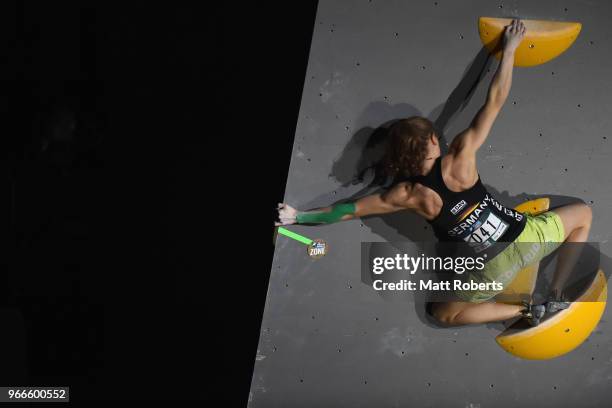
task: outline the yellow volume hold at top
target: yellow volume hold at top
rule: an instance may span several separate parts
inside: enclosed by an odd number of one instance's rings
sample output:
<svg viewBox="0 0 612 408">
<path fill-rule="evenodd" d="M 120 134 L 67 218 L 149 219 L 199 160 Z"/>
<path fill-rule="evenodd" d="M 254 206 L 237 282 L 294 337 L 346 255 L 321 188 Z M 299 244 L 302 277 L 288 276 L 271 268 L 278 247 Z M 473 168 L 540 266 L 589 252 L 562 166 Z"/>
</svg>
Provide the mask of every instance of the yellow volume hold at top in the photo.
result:
<svg viewBox="0 0 612 408">
<path fill-rule="evenodd" d="M 526 33 L 523 40 L 516 50 L 514 65 L 524 67 L 540 65 L 555 58 L 564 52 L 571 46 L 578 36 L 582 27 L 581 23 L 573 22 L 563 22 L 539 20 L 522 20 L 526 28 Z M 479 17 L 479 35 L 484 46 L 499 59 L 501 55 L 502 38 L 505 27 L 511 23 L 512 19 L 506 18 Z"/>
</svg>

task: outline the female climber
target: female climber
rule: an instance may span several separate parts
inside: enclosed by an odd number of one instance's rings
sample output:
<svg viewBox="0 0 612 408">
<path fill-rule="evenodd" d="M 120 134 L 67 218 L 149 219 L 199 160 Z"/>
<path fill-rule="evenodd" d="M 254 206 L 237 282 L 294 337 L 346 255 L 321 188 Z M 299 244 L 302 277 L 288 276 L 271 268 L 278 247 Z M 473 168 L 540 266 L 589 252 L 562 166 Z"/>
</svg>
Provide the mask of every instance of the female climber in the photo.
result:
<svg viewBox="0 0 612 408">
<path fill-rule="evenodd" d="M 412 117 L 398 121 L 389 128 L 389 144 L 384 161 L 385 168 L 396 182 L 383 193 L 366 196 L 355 201 L 309 211 L 299 211 L 286 204 L 279 204 L 277 225 L 300 223 L 309 224 L 324 224 L 366 216 L 409 210 L 416 212 L 430 222 L 439 241 L 478 242 L 485 246 L 495 244 L 504 248 L 486 262 L 485 268 L 471 276 L 473 280 L 483 282 L 501 281 L 505 285 L 517 275 L 508 276 L 507 269 L 517 264 L 523 267 L 530 263 L 538 261 L 559 247 L 562 242 L 585 242 L 589 233 L 592 217 L 591 208 L 582 203 L 571 204 L 534 216 L 520 213 L 499 203 L 482 184 L 476 165 L 476 152 L 484 143 L 498 114 L 507 99 L 511 86 L 515 51 L 525 35 L 526 28 L 521 20 L 514 20 L 504 30 L 502 57 L 488 90 L 486 101 L 473 119 L 469 127 L 454 138 L 446 155 L 442 155 L 438 137 L 431 122 L 424 117 Z M 457 325 L 501 321 L 521 316 L 536 326 L 544 315 L 569 306 L 567 302 L 552 301 L 539 305 L 519 305 L 489 302 L 499 292 L 474 290 L 461 290 L 454 292 L 455 300 L 433 304 L 431 312 L 436 319 L 446 324 Z M 518 243 L 541 243 L 539 253 L 527 255 L 527 246 Z M 562 290 L 562 279 L 553 279 L 552 292 L 558 295 Z"/>
</svg>

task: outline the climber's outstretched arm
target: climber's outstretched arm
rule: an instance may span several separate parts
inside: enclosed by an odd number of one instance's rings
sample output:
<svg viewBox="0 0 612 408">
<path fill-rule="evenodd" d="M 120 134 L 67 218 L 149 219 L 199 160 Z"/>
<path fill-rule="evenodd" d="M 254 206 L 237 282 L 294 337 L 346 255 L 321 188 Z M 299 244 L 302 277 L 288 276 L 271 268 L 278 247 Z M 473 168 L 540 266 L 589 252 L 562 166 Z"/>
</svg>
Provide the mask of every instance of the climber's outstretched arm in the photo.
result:
<svg viewBox="0 0 612 408">
<path fill-rule="evenodd" d="M 412 192 L 412 183 L 400 183 L 383 193 L 372 194 L 359 199 L 353 202 L 340 203 L 327 207 L 305 211 L 300 211 L 284 203 L 279 203 L 278 208 L 278 220 L 274 225 L 303 224 L 327 224 L 372 215 L 389 213 L 407 209 L 410 209 L 410 199 Z"/>
<path fill-rule="evenodd" d="M 512 75 L 515 51 L 525 35 L 526 30 L 524 24 L 519 20 L 513 20 L 511 24 L 507 26 L 504 35 L 504 43 L 501 60 L 492 81 L 488 91 L 486 102 L 478 112 L 467 129 L 456 137 L 453 141 L 449 150 L 450 153 L 455 155 L 461 153 L 474 154 L 485 141 L 490 131 L 497 116 L 504 104 L 509 94 L 512 82 Z"/>
</svg>

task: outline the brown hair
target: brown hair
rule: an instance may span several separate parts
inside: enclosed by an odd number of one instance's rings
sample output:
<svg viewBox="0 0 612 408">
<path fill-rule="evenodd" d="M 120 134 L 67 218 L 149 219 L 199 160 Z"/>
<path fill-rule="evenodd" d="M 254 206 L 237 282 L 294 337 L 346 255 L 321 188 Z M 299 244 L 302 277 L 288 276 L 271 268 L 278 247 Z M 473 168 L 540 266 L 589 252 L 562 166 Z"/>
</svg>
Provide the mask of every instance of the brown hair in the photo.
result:
<svg viewBox="0 0 612 408">
<path fill-rule="evenodd" d="M 404 177 L 408 177 L 420 174 L 422 164 L 426 157 L 428 143 L 431 136 L 434 131 L 434 125 L 429 119 L 417 116 L 413 116 L 396 122 L 390 127 L 388 136 L 389 142 L 383 162 L 385 173 L 389 176 L 394 178 L 399 176 Z"/>
</svg>

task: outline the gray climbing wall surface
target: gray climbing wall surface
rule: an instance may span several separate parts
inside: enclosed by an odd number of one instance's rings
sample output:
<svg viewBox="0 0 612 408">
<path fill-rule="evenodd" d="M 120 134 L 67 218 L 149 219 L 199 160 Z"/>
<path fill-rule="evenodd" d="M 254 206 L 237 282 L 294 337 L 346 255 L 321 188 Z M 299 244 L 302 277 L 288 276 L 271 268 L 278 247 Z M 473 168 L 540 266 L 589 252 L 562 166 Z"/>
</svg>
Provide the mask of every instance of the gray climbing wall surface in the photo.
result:
<svg viewBox="0 0 612 408">
<path fill-rule="evenodd" d="M 376 129 L 394 119 L 419 114 L 433 119 L 449 141 L 464 128 L 484 101 L 485 91 L 497 62 L 487 65 L 478 35 L 477 18 L 481 16 L 577 21 L 584 24 L 580 36 L 568 51 L 549 63 L 531 68 L 515 68 L 512 93 L 478 158 L 482 180 L 500 200 L 511 206 L 534 194 L 582 198 L 593 207 L 595 220 L 590 240 L 600 242 L 604 255 L 612 256 L 608 242 L 612 233 L 612 176 L 610 161 L 612 154 L 612 81 L 611 26 L 612 1 L 462 1 L 320 0 L 318 8 L 284 202 L 304 210 L 353 196 L 366 185 L 355 177 L 375 156 L 368 142 Z M 428 241 L 434 238 L 426 223 L 409 214 L 402 213 L 317 227 L 295 226 L 289 228 L 308 237 L 327 240 L 330 252 L 318 261 L 308 257 L 305 246 L 283 236 L 278 236 L 249 399 L 250 407 L 422 407 L 609 406 L 612 395 L 612 333 L 609 307 L 592 336 L 574 352 L 550 361 L 526 361 L 511 356 L 497 346 L 494 339 L 500 330 L 499 324 L 440 329 L 426 319 L 421 305 L 385 299 L 360 280 L 360 243 L 370 241 Z M 466 90 L 482 70 L 481 80 L 471 93 Z"/>
</svg>

